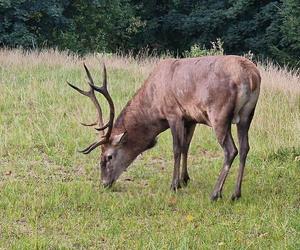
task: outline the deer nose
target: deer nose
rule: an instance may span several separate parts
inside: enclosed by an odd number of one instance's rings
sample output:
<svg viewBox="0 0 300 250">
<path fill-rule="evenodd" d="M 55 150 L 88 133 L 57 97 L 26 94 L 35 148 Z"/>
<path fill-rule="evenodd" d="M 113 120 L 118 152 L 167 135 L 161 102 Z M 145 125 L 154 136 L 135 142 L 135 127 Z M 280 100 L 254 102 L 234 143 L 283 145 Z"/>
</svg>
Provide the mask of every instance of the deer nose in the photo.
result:
<svg viewBox="0 0 300 250">
<path fill-rule="evenodd" d="M 104 188 L 110 188 L 112 185 L 113 183 L 113 179 L 112 181 L 108 180 L 103 180 L 102 183 Z"/>
</svg>

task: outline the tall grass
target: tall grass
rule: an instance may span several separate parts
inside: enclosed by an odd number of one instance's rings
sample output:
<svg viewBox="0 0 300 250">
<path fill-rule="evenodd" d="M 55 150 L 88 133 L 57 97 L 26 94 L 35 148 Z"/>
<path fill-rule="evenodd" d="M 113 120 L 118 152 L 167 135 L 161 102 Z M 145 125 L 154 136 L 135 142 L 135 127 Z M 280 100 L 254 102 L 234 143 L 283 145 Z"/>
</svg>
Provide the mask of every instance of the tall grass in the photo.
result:
<svg viewBox="0 0 300 250">
<path fill-rule="evenodd" d="M 261 248 L 296 249 L 300 247 L 299 207 L 300 179 L 300 79 L 299 72 L 293 72 L 270 63 L 258 64 L 262 77 L 262 88 L 255 116 L 250 131 L 251 150 L 248 159 L 242 199 L 234 205 L 228 201 L 233 189 L 236 173 L 236 160 L 224 190 L 224 199 L 212 204 L 208 199 L 222 163 L 222 152 L 210 128 L 198 125 L 190 150 L 189 167 L 192 180 L 189 186 L 175 194 L 169 191 L 172 169 L 172 144 L 169 130 L 161 135 L 157 146 L 139 157 L 110 192 L 99 186 L 98 152 L 87 156 L 80 155 L 77 150 L 94 140 L 95 136 L 93 131 L 79 126 L 79 121 L 93 121 L 96 114 L 93 106 L 86 98 L 77 94 L 65 84 L 67 80 L 82 87 L 86 87 L 86 79 L 82 65 L 84 61 L 91 70 L 96 81 L 102 81 L 101 63 L 105 62 L 108 69 L 109 87 L 118 113 L 147 77 L 161 58 L 141 56 L 137 59 L 132 56 L 96 54 L 83 57 L 53 50 L 36 52 L 1 49 L 0 57 L 0 247 L 20 249 L 47 248 L 142 249 L 176 249 L 247 248 L 254 249 Z M 100 101 L 106 114 L 109 108 L 100 96 Z"/>
</svg>

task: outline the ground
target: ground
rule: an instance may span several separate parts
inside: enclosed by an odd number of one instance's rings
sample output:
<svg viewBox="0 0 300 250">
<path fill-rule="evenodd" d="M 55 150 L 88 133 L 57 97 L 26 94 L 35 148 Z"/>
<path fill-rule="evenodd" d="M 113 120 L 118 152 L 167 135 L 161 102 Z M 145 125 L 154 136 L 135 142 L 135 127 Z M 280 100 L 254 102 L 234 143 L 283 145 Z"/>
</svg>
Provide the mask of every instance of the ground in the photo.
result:
<svg viewBox="0 0 300 250">
<path fill-rule="evenodd" d="M 189 168 L 191 179 L 189 186 L 174 193 L 170 189 L 173 168 L 171 135 L 169 130 L 160 135 L 157 146 L 141 155 L 110 191 L 100 186 L 98 166 L 99 150 L 86 156 L 76 152 L 96 139 L 93 130 L 80 126 L 79 122 L 94 122 L 95 111 L 90 101 L 67 86 L 67 80 L 81 87 L 85 87 L 85 75 L 82 65 L 83 60 L 89 67 L 98 83 L 102 80 L 100 62 L 105 61 L 108 68 L 109 87 L 118 113 L 143 82 L 159 59 L 155 58 L 134 59 L 130 57 L 103 55 L 93 55 L 83 58 L 52 51 L 22 53 L 20 50 L 0 50 L 0 242 L 0 249 L 204 249 L 300 249 L 300 89 L 299 74 L 278 68 L 271 64 L 258 64 L 262 77 L 262 89 L 256 112 L 250 132 L 251 149 L 248 157 L 241 199 L 235 203 L 230 200 L 237 174 L 238 156 L 234 162 L 223 192 L 223 199 L 212 203 L 209 198 L 222 165 L 223 155 L 211 129 L 204 126 L 198 126 L 192 142 L 189 159 Z M 99 96 L 106 114 L 109 109 L 103 99 Z M 236 130 L 234 125 L 233 130 L 236 139 Z"/>
</svg>

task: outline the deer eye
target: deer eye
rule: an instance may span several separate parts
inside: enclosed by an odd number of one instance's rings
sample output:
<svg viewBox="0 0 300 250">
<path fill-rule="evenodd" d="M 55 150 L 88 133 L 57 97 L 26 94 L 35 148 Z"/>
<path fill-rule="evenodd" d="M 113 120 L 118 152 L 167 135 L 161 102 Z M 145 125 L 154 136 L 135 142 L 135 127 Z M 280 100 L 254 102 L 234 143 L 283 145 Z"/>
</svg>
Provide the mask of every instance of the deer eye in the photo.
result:
<svg viewBox="0 0 300 250">
<path fill-rule="evenodd" d="M 112 155 L 108 155 L 107 158 L 108 162 L 109 161 L 112 159 Z"/>
</svg>

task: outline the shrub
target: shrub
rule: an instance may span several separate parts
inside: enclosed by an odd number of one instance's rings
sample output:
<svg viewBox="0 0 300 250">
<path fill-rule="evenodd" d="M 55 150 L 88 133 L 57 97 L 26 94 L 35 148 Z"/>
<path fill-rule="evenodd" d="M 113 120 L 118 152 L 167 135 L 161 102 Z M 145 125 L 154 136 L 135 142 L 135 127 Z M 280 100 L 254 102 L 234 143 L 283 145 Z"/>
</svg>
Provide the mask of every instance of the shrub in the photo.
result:
<svg viewBox="0 0 300 250">
<path fill-rule="evenodd" d="M 199 44 L 195 44 L 191 46 L 190 50 L 184 52 L 184 57 L 196 57 L 214 55 L 224 55 L 223 43 L 219 37 L 216 41 L 211 42 L 211 46 L 212 45 L 210 49 L 207 49 L 206 47 Z"/>
</svg>

